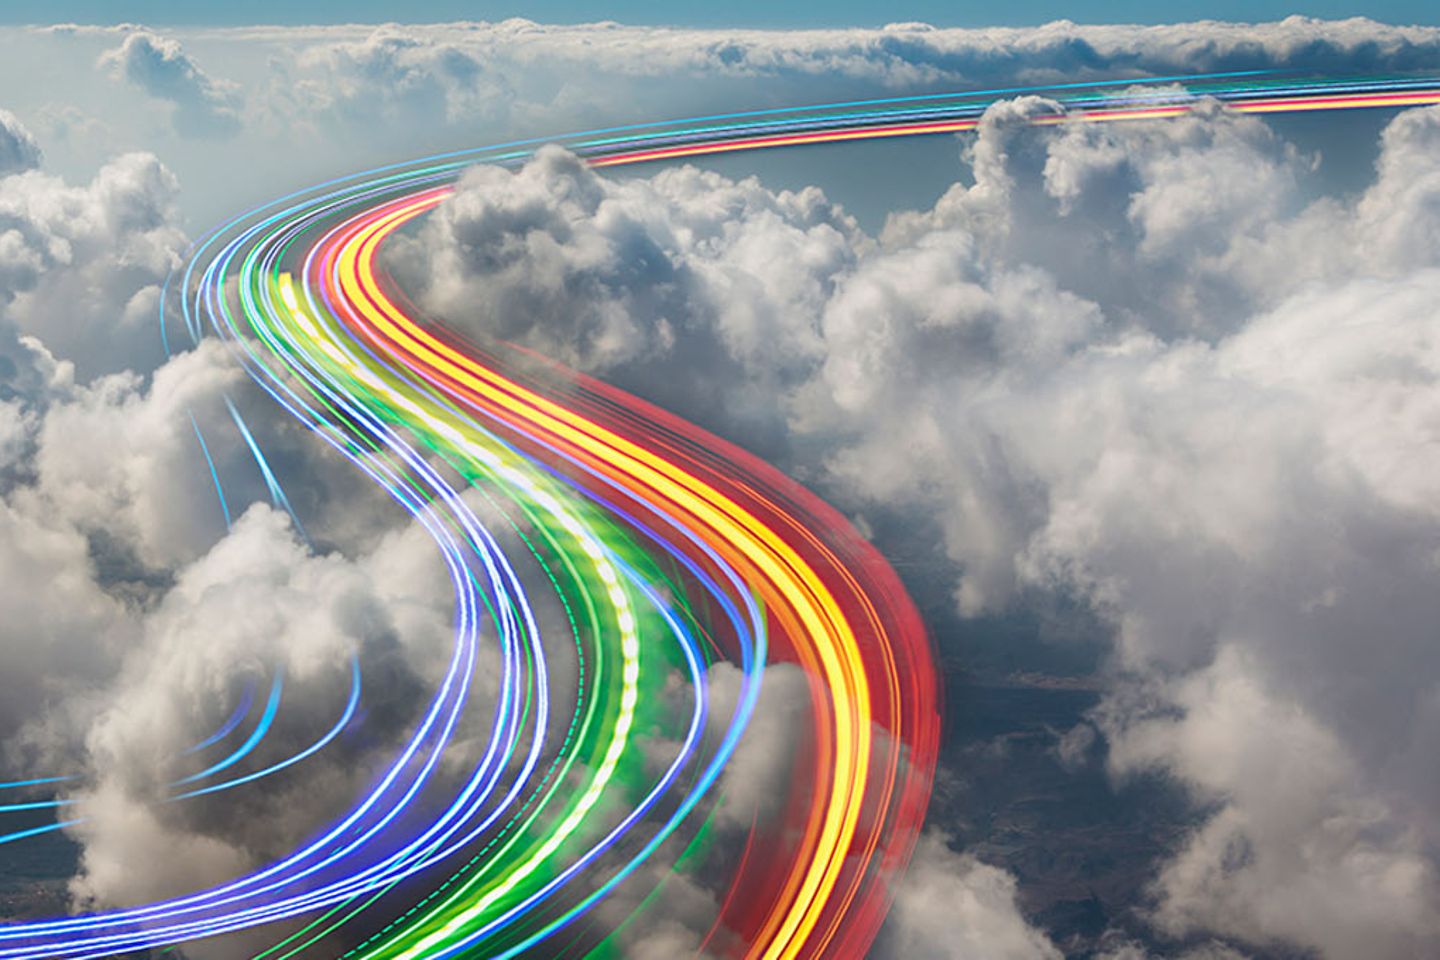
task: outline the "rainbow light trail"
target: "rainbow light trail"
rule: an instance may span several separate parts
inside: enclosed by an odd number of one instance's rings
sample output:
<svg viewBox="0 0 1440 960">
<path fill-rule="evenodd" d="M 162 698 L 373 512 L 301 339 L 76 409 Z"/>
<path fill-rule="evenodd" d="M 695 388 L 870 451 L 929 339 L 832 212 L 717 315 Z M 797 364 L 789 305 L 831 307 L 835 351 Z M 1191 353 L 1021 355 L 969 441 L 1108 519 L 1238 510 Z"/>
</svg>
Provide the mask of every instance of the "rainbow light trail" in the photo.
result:
<svg viewBox="0 0 1440 960">
<path fill-rule="evenodd" d="M 625 925 L 680 877 L 703 878 L 717 901 L 704 952 L 744 958 L 863 957 L 877 934 L 924 817 L 940 738 L 939 682 L 925 628 L 890 566 L 830 507 L 750 454 L 623 392 L 500 342 L 479 347 L 421 320 L 376 264 L 386 240 L 445 201 L 462 169 L 474 163 L 520 164 L 540 140 L 432 157 L 331 182 L 240 217 L 203 239 L 167 296 L 197 344 L 206 326 L 223 338 L 267 394 L 384 490 L 434 537 L 455 593 L 454 644 L 430 698 L 367 789 L 302 847 L 226 884 L 138 907 L 0 927 L 0 958 L 112 957 L 275 923 L 275 942 L 255 959 L 313 954 L 382 960 L 469 956 L 618 956 Z M 636 125 L 553 138 L 601 167 L 777 147 L 968 131 L 998 97 L 1037 92 L 1062 105 L 1030 123 L 1109 122 L 1182 116 L 1207 96 L 1247 114 L 1440 104 L 1440 84 L 1429 78 L 1310 79 L 1234 72 L 1129 85 L 1095 83 L 871 100 Z M 292 772 L 363 718 L 359 661 L 330 728 L 301 753 L 264 760 L 266 731 L 285 706 L 283 677 L 247 688 L 221 728 L 186 752 L 197 770 L 173 784 L 177 802 Z M 724 770 L 745 736 L 767 669 L 795 665 L 808 682 L 808 725 L 794 731 L 796 758 L 776 814 L 721 808 Z M 51 790 L 51 799 L 0 805 L 0 812 L 66 807 L 73 776 L 0 783 L 0 790 Z M 278 506 L 290 504 L 238 413 L 234 416 Z M 716 843 L 721 821 L 750 824 L 744 844 Z M 594 909 L 624 884 L 629 892 L 619 912 Z M 0 834 L 6 844 L 75 822 Z M 224 506 L 221 484 L 198 426 L 194 428 Z"/>
</svg>

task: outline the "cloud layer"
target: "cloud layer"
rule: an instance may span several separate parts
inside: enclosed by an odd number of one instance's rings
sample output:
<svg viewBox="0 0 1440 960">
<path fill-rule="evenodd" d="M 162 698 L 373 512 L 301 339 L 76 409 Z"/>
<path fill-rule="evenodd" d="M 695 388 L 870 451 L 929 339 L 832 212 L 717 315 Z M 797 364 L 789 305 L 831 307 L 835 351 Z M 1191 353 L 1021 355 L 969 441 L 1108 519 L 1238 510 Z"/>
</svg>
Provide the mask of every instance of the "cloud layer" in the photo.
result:
<svg viewBox="0 0 1440 960">
<path fill-rule="evenodd" d="M 669 171 L 644 184 L 608 182 L 552 151 L 517 173 L 478 171 L 396 262 L 431 308 L 475 333 L 523 340 L 655 396 L 684 392 L 712 425 L 748 437 L 753 409 L 783 410 L 795 467 L 853 506 L 932 517 L 956 566 L 958 608 L 967 615 L 1003 611 L 1036 589 L 1084 599 L 1113 629 L 1110 692 L 1098 714 L 1115 776 L 1158 769 L 1178 779 L 1212 812 L 1156 874 L 1152 923 L 1177 939 L 1215 933 L 1256 947 L 1291 943 L 1335 957 L 1412 956 L 1436 935 L 1438 792 L 1423 755 L 1435 735 L 1434 579 L 1440 498 L 1432 477 L 1440 365 L 1432 319 L 1440 282 L 1430 231 L 1435 230 L 1438 110 L 1409 111 L 1386 127 L 1373 184 L 1353 200 L 1305 198 L 1313 163 L 1260 122 L 1213 108 L 1168 125 L 1034 129 L 1024 119 L 1056 106 L 1030 97 L 994 108 L 967 152 L 974 180 L 951 189 L 931 210 L 895 216 L 878 242 L 867 240 L 823 196 L 782 194 L 693 172 Z M 729 374 L 728 404 L 708 399 L 714 370 Z"/>
<path fill-rule="evenodd" d="M 1105 626 L 1104 700 L 1091 718 L 1115 780 L 1159 772 L 1185 788 L 1200 814 L 1154 868 L 1150 902 L 1135 907 L 1172 955 L 1197 958 L 1304 949 L 1329 958 L 1416 957 L 1440 934 L 1440 788 L 1430 746 L 1440 734 L 1440 657 L 1435 648 L 1440 390 L 1440 110 L 1408 110 L 1385 125 L 1373 176 L 1355 196 L 1327 195 L 1314 157 L 1262 122 L 1210 106 L 1172 124 L 1035 128 L 1026 119 L 1056 105 L 1027 96 L 994 107 L 956 165 L 956 184 L 931 208 L 897 214 L 873 237 L 818 189 L 781 191 L 688 168 L 622 182 L 598 176 L 561 150 L 544 150 L 521 171 L 475 170 L 425 228 L 390 252 L 398 277 L 430 309 L 471 333 L 517 340 L 639 391 L 773 456 L 854 513 L 921 524 L 944 545 L 956 610 L 964 617 L 1005 614 L 1045 596 L 1080 602 Z M 178 731 L 210 724 L 223 678 L 282 663 L 317 700 L 334 699 L 337 659 L 356 651 L 399 692 L 417 680 L 448 615 L 420 540 L 351 504 L 364 487 L 261 404 L 241 404 L 279 464 L 311 481 L 293 494 L 321 550 L 305 549 L 277 513 L 259 506 L 226 533 L 187 416 L 193 412 L 226 476 L 247 476 L 246 450 L 225 438 L 224 398 L 241 380 L 212 344 L 159 363 L 158 287 L 188 243 L 176 174 L 152 154 L 117 152 L 127 135 L 29 106 L 35 129 L 85 131 L 108 151 L 93 175 L 63 178 L 43 167 L 38 140 L 14 114 L 0 110 L 0 605 L 4 617 L 0 704 L 8 760 L 87 770 L 80 901 L 110 904 L 215 880 L 304 833 L 308 807 L 275 817 L 290 793 L 248 812 L 271 828 L 236 836 L 234 808 L 183 821 L 155 813 Z M 41 38 L 165 107 L 197 170 L 207 141 L 227 138 L 243 165 L 277 142 L 342 145 L 346 168 L 364 162 L 376 121 L 425 150 L 448 138 L 496 140 L 522 122 L 556 127 L 702 111 L 741 95 L 777 99 L 1231 69 L 1391 71 L 1435 64 L 1440 31 L 1293 18 L 1278 24 L 944 31 L 915 26 L 783 34 L 501 24 L 193 33 L 57 31 Z M 1024 884 L 932 836 L 900 889 L 888 942 L 895 956 L 1056 957 L 1058 948 L 1023 918 Z M 674 950 L 693 902 L 635 949 Z M 261 495 L 258 479 L 229 488 L 237 509 Z M 1108 943 L 1114 960 L 1145 955 L 1139 944 Z M 164 862 L 139 856 L 158 845 L 188 853 Z M 195 629 L 219 639 L 199 650 L 184 642 Z M 381 553 L 404 561 L 377 577 Z"/>
<path fill-rule="evenodd" d="M 598 24 L 559 26 L 520 20 L 453 24 L 154 30 L 134 25 L 106 28 L 75 26 L 5 30 L 12 54 L 0 67 L 8 107 L 41 136 L 52 156 L 68 169 L 92 168 L 119 152 L 163 148 L 167 163 L 187 185 L 186 208 L 208 222 L 233 211 L 239 203 L 275 196 L 335 174 L 429 152 L 573 130 L 757 107 L 906 94 L 1239 70 L 1379 74 L 1428 69 L 1440 54 L 1440 30 L 1424 27 L 1396 27 L 1367 20 L 1323 21 L 1296 17 L 1268 24 L 1189 23 L 1164 26 L 1082 25 L 1062 21 L 1035 28 L 945 29 L 904 22 L 877 29 L 785 31 L 703 30 Z"/>
</svg>

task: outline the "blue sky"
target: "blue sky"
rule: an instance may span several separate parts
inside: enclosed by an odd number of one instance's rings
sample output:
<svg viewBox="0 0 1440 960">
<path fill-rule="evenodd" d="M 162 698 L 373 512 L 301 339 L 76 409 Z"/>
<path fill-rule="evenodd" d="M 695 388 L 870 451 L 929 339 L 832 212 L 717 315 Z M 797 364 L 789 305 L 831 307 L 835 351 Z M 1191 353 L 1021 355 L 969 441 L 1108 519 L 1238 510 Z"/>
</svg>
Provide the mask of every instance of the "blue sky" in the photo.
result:
<svg viewBox="0 0 1440 960">
<path fill-rule="evenodd" d="M 178 0 L 10 0 L 0 7 L 0 23 L 140 21 L 155 24 L 186 24 L 364 22 L 395 20 L 414 22 L 460 19 L 498 19 L 517 15 L 548 22 L 575 22 L 611 19 L 632 23 L 671 23 L 690 26 L 804 27 L 809 26 L 874 25 L 903 20 L 921 20 L 944 26 L 1025 25 L 1065 18 L 1083 22 L 1173 22 L 1186 19 L 1272 20 L 1296 13 L 1326 18 L 1364 15 L 1390 23 L 1440 23 L 1440 5 L 1430 0 L 1392 0 L 1383 4 L 1361 0 L 1311 0 L 1305 3 L 1271 0 L 1175 0 L 1161 5 L 1145 0 L 1110 0 L 1077 4 L 1045 0 L 1012 0 L 1004 5 L 948 0 L 917 0 L 904 4 L 857 0 L 838 0 L 824 4 L 777 4 L 769 0 L 734 0 L 725 4 L 657 5 L 651 0 L 615 0 L 601 5 L 570 0 L 530 0 L 526 3 L 465 0 L 426 0 L 401 4 L 390 0 L 334 0 L 299 4 L 285 0 L 255 0 L 241 5 L 185 2 Z"/>
</svg>

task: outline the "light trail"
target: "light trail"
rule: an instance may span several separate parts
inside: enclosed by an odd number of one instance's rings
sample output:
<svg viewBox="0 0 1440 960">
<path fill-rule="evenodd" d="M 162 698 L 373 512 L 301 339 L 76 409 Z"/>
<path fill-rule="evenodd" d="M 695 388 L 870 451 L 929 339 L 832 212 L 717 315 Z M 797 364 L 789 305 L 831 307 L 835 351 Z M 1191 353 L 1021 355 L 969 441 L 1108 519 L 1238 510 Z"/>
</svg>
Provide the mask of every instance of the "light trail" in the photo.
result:
<svg viewBox="0 0 1440 960">
<path fill-rule="evenodd" d="M 376 484 L 432 536 L 456 598 L 453 644 L 441 676 L 379 773 L 301 847 L 223 885 L 132 908 L 0 927 L 0 958 L 110 957 L 287 921 L 256 960 L 342 955 L 348 959 L 612 955 L 628 919 L 594 909 L 623 886 L 641 911 L 682 875 L 714 895 L 716 916 L 702 938 L 707 954 L 768 960 L 864 956 L 880 927 L 923 820 L 940 738 L 938 678 L 925 628 L 890 566 L 833 509 L 752 455 L 634 397 L 505 343 L 470 344 L 418 316 L 378 266 L 386 241 L 445 202 L 461 170 L 476 162 L 519 164 L 540 144 L 532 140 L 434 157 L 337 180 L 247 214 L 198 242 L 168 298 L 195 342 L 207 328 L 227 341 L 261 389 Z M 600 168 L 766 149 L 968 131 L 999 96 L 1045 94 L 1058 105 L 1031 118 L 1035 125 L 1157 120 L 1182 116 L 1210 97 L 1241 113 L 1390 108 L 1440 103 L 1440 85 L 1430 78 L 1306 78 L 1248 72 L 1125 84 L 1094 83 L 854 101 L 607 128 L 556 139 Z M 774 815 L 725 807 L 724 775 L 754 716 L 765 674 L 784 663 L 807 679 L 806 725 L 794 731 L 795 760 Z M 306 762 L 366 719 L 358 658 L 332 725 L 297 753 L 261 757 L 290 697 L 276 668 L 267 702 L 242 743 L 173 783 L 172 803 L 304 773 Z M 0 814 L 68 805 L 75 778 L 36 776 L 0 788 L 60 792 L 0 805 Z M 232 404 L 228 408 L 274 503 L 300 522 L 255 437 Z M 246 723 L 252 689 L 219 730 L 184 756 L 218 745 Z M 231 516 L 209 444 L 194 427 L 228 525 Z M 1 845 L 78 823 L 69 821 L 0 834 Z M 742 842 L 714 841 L 735 822 L 752 823 Z"/>
</svg>

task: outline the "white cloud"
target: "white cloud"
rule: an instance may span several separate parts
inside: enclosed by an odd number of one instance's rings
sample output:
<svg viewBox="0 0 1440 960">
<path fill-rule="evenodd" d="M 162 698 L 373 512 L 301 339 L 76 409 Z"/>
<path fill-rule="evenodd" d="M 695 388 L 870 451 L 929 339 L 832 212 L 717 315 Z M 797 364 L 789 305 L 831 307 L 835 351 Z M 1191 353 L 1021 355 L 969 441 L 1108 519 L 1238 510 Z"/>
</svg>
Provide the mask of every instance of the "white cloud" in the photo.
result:
<svg viewBox="0 0 1440 960">
<path fill-rule="evenodd" d="M 295 702 L 340 708 L 349 676 L 349 651 L 357 652 L 370 683 L 365 709 L 387 735 L 402 730 L 450 635 L 450 597 L 420 530 L 395 532 L 401 513 L 270 404 L 253 404 L 240 369 L 213 340 L 148 371 L 158 353 L 157 291 L 185 245 L 174 203 L 176 180 L 153 156 L 131 154 L 107 163 L 85 187 L 33 169 L 0 177 L 0 528 L 0 564 L 6 581 L 0 594 L 1 755 L 8 769 L 85 774 L 74 798 L 88 820 L 78 830 L 83 868 L 71 887 L 77 902 L 113 906 L 214 881 L 292 844 L 352 795 L 374 754 L 343 750 L 307 767 L 307 786 L 188 807 L 182 815 L 162 801 L 175 758 L 197 731 L 218 727 L 237 680 L 284 662 L 294 698 L 269 745 L 278 750 L 313 738 L 318 720 Z M 224 407 L 233 395 L 282 478 L 309 481 L 293 493 L 319 543 L 343 546 L 359 559 L 308 555 L 271 510 L 245 515 L 229 537 L 190 417 L 204 430 L 235 514 L 264 494 L 255 465 Z M 244 806 L 271 803 L 257 821 Z M 240 822 L 261 825 L 249 833 L 228 829 Z"/>
<path fill-rule="evenodd" d="M 283 854 L 352 801 L 373 775 L 392 738 L 402 736 L 424 703 L 423 687 L 408 657 L 431 660 L 449 633 L 449 597 L 436 597 L 431 582 L 445 582 L 434 553 L 418 565 L 430 575 L 418 596 L 384 583 L 366 563 L 311 553 L 297 540 L 283 513 L 258 504 L 238 520 L 233 532 L 181 573 L 144 623 L 144 638 L 129 652 L 87 735 L 89 783 L 74 794 L 76 813 L 87 820 L 73 831 L 83 845 L 81 871 L 71 885 L 78 902 L 118 907 L 173 895 L 228 879 L 239 869 Z M 298 777 L 272 777 L 263 789 L 215 795 L 204 802 L 165 807 L 166 786 L 183 772 L 184 753 L 201 731 L 219 728 L 246 678 L 264 690 L 273 671 L 284 670 L 285 690 L 276 726 L 263 746 L 273 760 L 295 753 L 340 715 L 349 689 L 351 656 L 358 657 L 363 675 L 367 736 L 309 759 Z M 188 857 L 138 858 L 140 846 L 192 851 Z M 391 607 L 408 609 L 398 621 Z"/>
<path fill-rule="evenodd" d="M 668 74 L 722 81 L 739 77 L 822 78 L 831 83 L 853 80 L 897 86 L 960 81 L 979 83 L 1005 78 L 1039 82 L 1080 78 L 1270 68 L 1330 72 L 1361 59 L 1376 70 L 1417 70 L 1431 66 L 1440 38 L 1437 28 L 1390 26 L 1362 18 L 1327 22 L 1298 16 L 1266 24 L 1203 22 L 1156 26 L 1077 24 L 1065 21 L 1024 28 L 939 29 L 923 24 L 897 24 L 878 29 L 825 29 L 784 31 L 626 26 L 618 24 L 545 25 L 522 19 L 436 25 L 409 25 L 278 28 L 254 27 L 201 33 L 207 39 L 231 38 L 263 43 L 375 45 L 378 40 L 459 51 L 485 64 L 503 64 L 509 72 L 542 64 L 565 75 L 587 77 L 600 70 L 617 77 Z"/>
<path fill-rule="evenodd" d="M 139 560 L 150 568 L 172 568 L 202 553 L 215 538 L 220 514 L 213 487 L 193 434 L 185 430 L 192 409 L 213 435 L 226 427 L 223 395 L 238 388 L 245 378 L 221 344 L 213 341 L 175 359 L 157 371 L 148 389 L 134 374 L 116 374 L 75 389 L 72 396 L 53 402 L 40 428 L 34 465 L 38 479 L 36 494 L 52 510 L 86 531 L 101 531 L 135 550 Z M 232 452 L 220 465 L 243 465 L 243 452 L 233 443 L 216 450 Z"/>
<path fill-rule="evenodd" d="M 328 129 L 350 132 L 363 129 L 382 119 L 391 130 L 397 125 L 431 130 L 449 125 L 506 122 L 514 92 L 502 73 L 487 65 L 488 58 L 442 34 L 418 37 L 408 28 L 385 25 L 358 41 L 322 42 L 300 48 L 292 68 L 300 80 L 292 92 L 280 88 L 273 92 L 285 101 L 285 109 L 320 120 Z"/>
<path fill-rule="evenodd" d="M 240 129 L 239 108 L 241 100 L 237 85 L 210 77 L 185 51 L 176 40 L 142 30 L 129 33 L 118 47 L 107 51 L 99 58 L 98 65 L 116 77 L 132 84 L 150 96 L 173 105 L 173 121 L 176 131 L 183 137 L 233 136 Z"/>
<path fill-rule="evenodd" d="M 1375 184 L 1355 200 L 1303 200 L 1314 165 L 1256 120 L 1209 108 L 1175 124 L 1038 129 L 1020 121 L 1055 106 L 1033 98 L 995 108 L 969 150 L 974 182 L 953 188 L 933 210 L 894 218 L 878 246 L 829 219 L 832 255 L 747 257 L 739 236 L 765 237 L 758 250 L 814 233 L 787 197 L 711 177 L 710 196 L 747 196 L 718 235 L 699 230 L 685 174 L 667 172 L 647 185 L 605 183 L 550 152 L 519 173 L 479 172 L 408 253 L 433 266 L 421 286 L 451 318 L 542 346 L 656 396 L 680 381 L 703 419 L 747 437 L 751 428 L 733 405 L 694 403 L 720 355 L 738 383 L 787 414 L 792 438 L 826 459 L 828 491 L 853 503 L 933 517 L 960 572 L 957 596 L 964 613 L 1003 610 L 1029 589 L 1083 596 L 1114 628 L 1114 682 L 1101 715 L 1115 773 L 1158 768 L 1177 777 L 1216 810 L 1159 874 L 1154 922 L 1167 934 L 1297 944 L 1331 957 L 1411 955 L 1433 932 L 1440 785 L 1421 757 L 1437 733 L 1434 576 L 1440 544 L 1440 490 L 1427 466 L 1440 456 L 1432 423 L 1440 412 L 1440 350 L 1432 327 L 1440 280 L 1426 236 L 1434 228 L 1435 154 L 1428 147 L 1440 110 L 1409 111 L 1387 128 Z M 703 278 L 719 276 L 762 301 L 750 313 L 778 318 L 754 352 Z M 624 366 L 631 356 L 593 347 L 611 323 L 617 349 L 665 363 L 648 377 Z M 1225 723 L 1234 690 L 1249 691 L 1251 724 Z M 694 356 L 679 347 L 709 335 L 718 347 Z"/>
<path fill-rule="evenodd" d="M 75 187 L 38 170 L 0 178 L 0 316 L 78 366 L 83 376 L 126 369 L 150 369 L 159 361 L 158 290 L 186 246 L 175 202 L 178 186 L 172 174 L 152 155 L 129 154 L 106 164 L 86 186 Z"/>
<path fill-rule="evenodd" d="M 14 115 L 7 110 L 0 109 L 0 176 L 35 168 L 40 164 L 41 153 L 38 145 L 33 137 Z"/>
<path fill-rule="evenodd" d="M 134 611 L 98 587 L 86 540 L 67 525 L 0 499 L 0 609 L 5 610 L 3 655 L 5 668 L 0 675 L 0 718 L 5 734 L 0 746 L 10 761 L 46 764 L 73 759 L 73 734 L 93 707 L 87 700 L 96 685 L 103 683 L 139 630 Z M 66 703 L 64 710 L 48 709 Z"/>
<path fill-rule="evenodd" d="M 1356 208 L 1356 244 L 1353 248 L 1378 272 L 1401 272 L 1419 267 L 1440 265 L 1440 178 L 1440 168 L 1434 160 L 1440 145 L 1440 114 L 1433 110 L 1402 113 L 1384 132 L 1377 180 Z"/>
<path fill-rule="evenodd" d="M 1267 668 L 1239 646 L 1226 646 L 1210 666 L 1177 682 L 1163 700 L 1182 711 L 1182 719 L 1144 719 L 1117 732 L 1112 761 L 1122 771 L 1150 765 L 1168 768 L 1218 808 L 1163 868 L 1154 886 L 1159 902 L 1154 919 L 1161 929 L 1176 936 L 1217 930 L 1261 947 L 1298 944 L 1331 958 L 1395 958 L 1421 956 L 1440 933 L 1434 907 L 1440 900 L 1440 872 L 1427 852 L 1426 827 L 1390 804 L 1364 760 L 1357 763 L 1328 723 L 1303 701 L 1265 687 Z"/>
<path fill-rule="evenodd" d="M 971 856 L 951 850 L 943 836 L 929 833 L 921 837 L 910 867 L 897 889 L 885 932 L 877 946 L 878 956 L 909 960 L 1058 960 L 1063 955 L 1048 938 L 1026 922 L 1016 901 L 1016 879 L 1005 871 L 986 864 Z"/>
<path fill-rule="evenodd" d="M 1437 661 L 1430 641 L 1440 492 L 1423 466 L 1438 454 L 1429 424 L 1440 401 L 1440 364 L 1431 320 L 1440 282 L 1423 249 L 1405 259 L 1383 242 L 1390 229 L 1427 229 L 1408 188 L 1385 205 L 1399 177 L 1421 190 L 1432 172 L 1408 150 L 1440 117 L 1414 112 L 1390 126 L 1376 186 L 1351 207 L 1330 203 L 1299 212 L 1245 197 L 1255 177 L 1216 182 L 1209 162 L 1267 171 L 1263 156 L 1235 165 L 1228 118 L 1196 119 L 1220 128 L 1202 139 L 1183 127 L 1100 135 L 1104 163 L 1113 167 L 1117 147 L 1135 175 L 1128 188 L 1088 197 L 1139 228 L 1126 243 L 1107 236 L 1111 272 L 1139 285 L 1157 280 L 1152 245 L 1156 210 L 1206 197 L 1204 217 L 1161 220 L 1206 233 L 1184 244 L 1201 262 L 1167 297 L 1170 316 L 1199 320 L 1209 277 L 1250 252 L 1259 258 L 1208 323 L 1146 325 L 1148 313 L 1094 294 L 1108 316 L 1082 348 L 1041 370 L 984 356 L 970 377 L 961 365 L 895 389 L 892 375 L 877 402 L 846 407 L 874 425 L 837 464 L 851 487 L 880 500 L 912 495 L 940 510 L 952 553 L 964 568 L 960 597 L 966 609 L 1003 608 L 1019 584 L 1048 584 L 1086 596 L 1117 625 L 1115 667 L 1142 682 L 1143 697 L 1112 695 L 1107 717 L 1116 771 L 1150 765 L 1174 774 L 1220 808 L 1160 876 L 1156 921 L 1171 934 L 1219 933 L 1251 942 L 1301 944 L 1329 957 L 1412 956 L 1435 935 L 1435 778 L 1418 773 L 1419 743 L 1434 737 Z M 1043 221 L 1014 216 L 1016 201 L 1003 218 L 941 217 L 978 234 L 976 249 L 994 250 L 990 236 L 1023 258 Z M 1289 258 L 1308 240 L 1329 265 L 1326 244 L 1351 244 L 1356 252 L 1327 277 L 1289 275 L 1261 239 L 1282 238 Z M 1075 134 L 1061 134 L 1042 147 L 1051 159 L 1074 159 Z M 942 294 L 909 275 L 914 302 L 935 303 Z M 1006 152 L 1006 175 L 1024 176 L 1024 150 Z M 1033 298 L 1026 309 L 1055 323 L 1065 314 Z M 870 464 L 908 465 L 878 477 Z M 981 179 L 960 201 L 998 181 Z"/>
<path fill-rule="evenodd" d="M 717 406 L 761 429 L 774 427 L 780 412 L 771 399 L 818 362 L 817 311 L 832 293 L 835 279 L 869 243 L 850 218 L 817 190 L 771 193 L 754 180 L 737 182 L 689 168 L 665 171 L 651 180 L 614 181 L 602 178 L 565 151 L 548 147 L 516 173 L 493 167 L 475 168 L 414 240 L 397 240 L 390 264 L 425 306 L 475 336 L 517 341 L 558 359 L 624 383 L 644 380 L 684 410 Z M 656 362 L 683 366 L 687 380 L 668 386 Z M 737 376 L 753 384 L 750 391 L 734 389 Z"/>
<path fill-rule="evenodd" d="M 349 170 L 442 150 L 598 126 L 727 111 L 737 102 L 763 107 L 908 93 L 1250 69 L 1322 74 L 1429 70 L 1440 48 L 1440 31 L 1429 27 L 1393 27 L 1366 20 L 1320 21 L 1296 17 L 1270 24 L 1194 23 L 1152 27 L 1057 22 L 1039 27 L 964 30 L 898 24 L 882 29 L 784 31 L 675 29 L 612 24 L 542 25 L 524 21 L 419 25 L 167 29 L 164 36 L 140 27 L 2 30 L 11 40 L 0 78 L 11 108 L 45 136 L 47 150 L 63 170 L 94 167 L 101 157 L 139 148 L 159 150 L 188 186 L 187 209 L 207 222 L 234 211 L 239 201 L 259 200 Z M 170 110 L 163 129 L 155 123 L 157 99 Z M 378 122 L 388 136 L 373 136 Z"/>
</svg>

